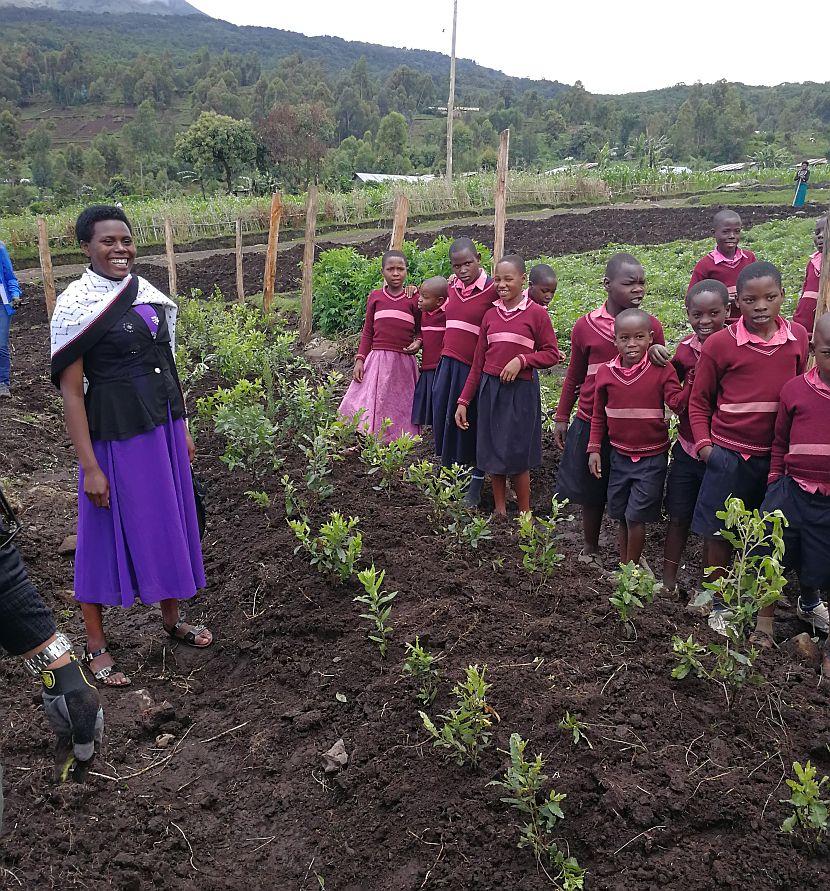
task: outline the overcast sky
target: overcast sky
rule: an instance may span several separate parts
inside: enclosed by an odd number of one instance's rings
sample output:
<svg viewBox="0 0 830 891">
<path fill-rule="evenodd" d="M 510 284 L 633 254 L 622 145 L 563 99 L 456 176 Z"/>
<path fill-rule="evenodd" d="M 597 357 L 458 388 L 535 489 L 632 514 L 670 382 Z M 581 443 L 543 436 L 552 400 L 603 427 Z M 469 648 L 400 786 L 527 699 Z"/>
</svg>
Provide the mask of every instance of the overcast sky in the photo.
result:
<svg viewBox="0 0 830 891">
<path fill-rule="evenodd" d="M 752 84 L 775 84 L 785 81 L 825 81 L 830 75 L 826 54 L 818 46 L 830 23 L 830 5 L 817 4 L 802 18 L 806 6 L 773 6 L 768 0 L 750 7 L 735 5 L 730 8 L 723 0 L 697 0 L 693 3 L 671 5 L 643 0 L 596 0 L 592 3 L 543 0 L 514 0 L 508 3 L 459 1 L 458 55 L 512 75 L 572 82 L 580 79 L 591 93 L 621 93 L 722 78 Z M 330 34 L 350 40 L 450 52 L 452 0 L 421 0 L 399 3 L 377 0 L 276 0 L 189 0 L 207 14 L 239 24 L 267 26 L 314 35 Z M 797 31 L 803 21 L 806 31 Z"/>
</svg>

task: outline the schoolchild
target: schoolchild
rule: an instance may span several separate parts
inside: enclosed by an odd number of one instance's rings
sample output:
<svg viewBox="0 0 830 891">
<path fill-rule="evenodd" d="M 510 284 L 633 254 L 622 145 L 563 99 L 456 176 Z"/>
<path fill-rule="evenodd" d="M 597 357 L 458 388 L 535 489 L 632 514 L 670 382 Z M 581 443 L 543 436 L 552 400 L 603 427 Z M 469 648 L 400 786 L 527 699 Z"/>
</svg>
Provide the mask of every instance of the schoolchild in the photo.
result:
<svg viewBox="0 0 830 891">
<path fill-rule="evenodd" d="M 748 509 L 760 508 L 765 495 L 775 423 L 782 386 L 806 369 L 809 338 L 803 326 L 785 321 L 780 315 L 784 294 L 780 271 L 771 263 L 759 261 L 743 269 L 737 281 L 737 296 L 741 317 L 738 322 L 710 335 L 702 347 L 689 400 L 689 417 L 696 453 L 707 464 L 692 521 L 692 531 L 704 538 L 708 562 L 719 574 L 731 559 L 731 545 L 718 535 L 724 525 L 716 515 L 730 495 L 742 499 Z M 710 627 L 722 634 L 730 616 L 724 612 L 722 604 L 715 603 L 709 618 Z M 770 608 L 768 626 L 771 634 L 772 612 Z"/>
<path fill-rule="evenodd" d="M 491 475 L 496 515 L 506 516 L 506 480 L 510 477 L 521 512 L 530 511 L 530 469 L 540 466 L 542 461 L 542 421 L 540 388 L 536 369 L 550 368 L 559 362 L 560 356 L 556 336 L 547 310 L 524 293 L 525 263 L 518 255 L 507 255 L 500 260 L 494 271 L 496 302 L 484 316 L 471 370 L 458 400 L 455 419 L 461 430 L 469 428 L 468 407 L 474 404 L 477 409 L 476 467 Z"/>
<path fill-rule="evenodd" d="M 710 336 L 723 328 L 726 322 L 729 304 L 729 296 L 726 286 L 716 280 L 704 280 L 695 284 L 688 292 L 685 301 L 688 320 L 693 333 L 681 340 L 671 361 L 683 386 L 682 397 L 677 409 L 679 420 L 677 439 L 672 449 L 668 472 L 664 505 L 669 521 L 665 540 L 662 579 L 665 588 L 670 591 L 676 588 L 679 567 L 687 541 L 695 506 L 706 466 L 697 455 L 688 415 L 688 403 L 702 346 Z M 667 357 L 668 353 L 663 347 L 654 347 Z M 709 565 L 704 554 L 704 567 Z"/>
<path fill-rule="evenodd" d="M 353 370 L 352 381 L 338 409 L 340 415 L 350 418 L 362 410 L 360 429 L 364 432 L 375 433 L 382 429 L 386 418 L 392 422 L 386 433 L 387 439 L 394 439 L 405 433 L 416 435 L 420 430 L 411 420 L 413 398 L 418 378 L 418 364 L 414 355 L 420 348 L 419 334 L 420 314 L 417 307 L 417 294 L 409 296 L 404 287 L 407 271 L 406 259 L 402 251 L 389 250 L 382 257 L 383 287 L 369 293 L 363 331 Z"/>
<path fill-rule="evenodd" d="M 823 314 L 816 326 L 813 348 L 816 364 L 811 370 L 790 380 L 783 386 L 776 420 L 767 491 L 762 507 L 762 511 L 782 510 L 788 522 L 783 531 L 785 547 L 785 566 L 797 572 L 800 588 L 797 609 L 798 616 L 813 626 L 813 630 L 827 634 L 830 624 L 827 604 L 822 601 L 821 592 L 830 592 L 830 450 L 830 314 Z"/>
<path fill-rule="evenodd" d="M 432 426 L 432 391 L 436 368 L 440 359 L 444 339 L 446 320 L 444 306 L 447 296 L 448 281 L 439 275 L 425 280 L 420 287 L 417 306 L 421 314 L 421 326 L 420 330 L 421 352 L 420 374 L 413 398 L 411 421 L 413 425 Z"/>
<path fill-rule="evenodd" d="M 531 300 L 545 307 L 549 306 L 555 296 L 558 285 L 558 279 L 555 271 L 549 264 L 538 264 L 530 268 L 528 279 L 528 287 L 525 291 Z"/>
<path fill-rule="evenodd" d="M 824 238 L 824 229 L 827 217 L 821 217 L 816 221 L 813 238 L 816 250 L 809 259 L 807 264 L 804 281 L 797 306 L 792 320 L 805 327 L 810 335 L 813 330 L 818 298 Z"/>
<path fill-rule="evenodd" d="M 727 288 L 730 296 L 730 304 L 729 323 L 736 322 L 740 315 L 736 302 L 737 279 L 741 271 L 756 260 L 756 255 L 750 250 L 739 247 L 742 230 L 742 221 L 738 213 L 729 209 L 722 209 L 716 213 L 713 220 L 716 245 L 714 249 L 699 260 L 693 270 L 689 284 L 689 289 L 701 280 L 712 279 L 722 282 Z"/>
<path fill-rule="evenodd" d="M 578 561 L 603 568 L 599 553 L 599 537 L 607 495 L 610 448 L 606 438 L 601 447 L 601 476 L 597 478 L 589 472 L 585 455 L 589 438 L 597 370 L 619 354 L 615 345 L 614 320 L 622 310 L 639 307 L 645 295 L 645 273 L 639 261 L 631 254 L 619 253 L 611 257 L 606 266 L 603 286 L 608 297 L 603 305 L 577 320 L 571 332 L 571 355 L 555 417 L 554 439 L 558 447 L 563 450 L 556 482 L 557 497 L 582 505 L 584 545 Z M 655 344 L 665 344 L 662 326 L 656 318 L 649 316 Z M 576 417 L 571 421 L 571 413 L 579 393 Z"/>
<path fill-rule="evenodd" d="M 458 399 L 466 383 L 474 357 L 484 315 L 490 309 L 496 298 L 493 281 L 482 268 L 480 255 L 472 239 L 461 237 L 452 242 L 449 251 L 450 263 L 454 276 L 449 285 L 445 306 L 446 327 L 441 357 L 435 375 L 432 394 L 435 452 L 441 459 L 443 466 L 448 467 L 456 463 L 474 468 L 465 501 L 468 507 L 478 507 L 485 473 L 475 466 L 476 456 L 476 407 L 472 405 L 467 416 L 467 427 L 461 428 L 454 422 Z"/>
<path fill-rule="evenodd" d="M 661 368 L 651 362 L 648 351 L 653 342 L 652 318 L 642 310 L 631 308 L 618 313 L 614 322 L 617 357 L 599 367 L 596 376 L 593 409 L 586 460 L 591 474 L 598 480 L 602 477 L 601 449 L 606 437 L 610 443 L 610 466 L 608 478 L 608 515 L 619 522 L 619 544 L 620 562 L 640 563 L 645 542 L 646 524 L 657 522 L 660 518 L 669 447 L 668 426 L 665 416 L 665 404 L 675 411 L 681 399 L 681 387 L 674 366 L 670 363 Z"/>
</svg>

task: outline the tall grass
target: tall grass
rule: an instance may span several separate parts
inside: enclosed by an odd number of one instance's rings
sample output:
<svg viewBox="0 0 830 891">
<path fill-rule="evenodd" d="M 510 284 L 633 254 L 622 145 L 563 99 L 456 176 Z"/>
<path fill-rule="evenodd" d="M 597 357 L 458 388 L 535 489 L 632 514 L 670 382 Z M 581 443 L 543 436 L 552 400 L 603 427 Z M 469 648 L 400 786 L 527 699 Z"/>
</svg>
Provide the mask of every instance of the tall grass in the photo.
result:
<svg viewBox="0 0 830 891">
<path fill-rule="evenodd" d="M 509 172 L 507 206 L 555 207 L 676 193 L 704 192 L 730 182 L 790 183 L 790 170 L 769 170 L 732 174 L 695 173 L 674 175 L 626 164 L 616 164 L 588 171 L 576 168 L 553 175 L 515 171 Z M 495 174 L 485 173 L 457 178 L 449 187 L 441 177 L 426 183 L 386 184 L 344 192 L 319 192 L 318 223 L 347 225 L 384 220 L 392 217 L 395 197 L 400 193 L 408 195 L 411 216 L 488 211 L 493 205 Z M 164 243 L 164 218 L 171 218 L 176 244 L 186 244 L 204 239 L 234 235 L 235 219 L 240 218 L 244 233 L 261 233 L 267 230 L 270 199 L 219 195 L 204 199 L 196 196 L 170 199 L 124 199 L 124 209 L 130 218 L 138 245 L 156 245 Z M 31 256 L 37 245 L 36 218 L 29 213 L 0 218 L 0 239 L 21 256 Z M 47 216 L 51 247 L 56 253 L 74 246 L 74 222 L 83 205 L 78 203 Z M 304 220 L 304 195 L 284 195 L 283 226 L 302 227 Z"/>
</svg>

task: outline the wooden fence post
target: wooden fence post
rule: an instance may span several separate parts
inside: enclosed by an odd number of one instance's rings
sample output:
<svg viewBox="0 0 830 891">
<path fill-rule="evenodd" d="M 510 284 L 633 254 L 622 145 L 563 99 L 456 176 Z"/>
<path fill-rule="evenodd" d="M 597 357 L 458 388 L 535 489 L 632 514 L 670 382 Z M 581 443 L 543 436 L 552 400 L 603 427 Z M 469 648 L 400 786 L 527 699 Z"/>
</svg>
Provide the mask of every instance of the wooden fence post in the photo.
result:
<svg viewBox="0 0 830 891">
<path fill-rule="evenodd" d="M 494 272 L 496 265 L 503 255 L 506 219 L 506 194 L 510 132 L 507 128 L 500 135 L 496 180 L 494 234 L 494 243 L 492 260 Z"/>
<path fill-rule="evenodd" d="M 275 192 L 272 197 L 269 221 L 269 228 L 263 285 L 263 312 L 270 312 L 274 293 L 277 251 L 280 225 L 283 208 L 282 200 L 279 192 Z"/>
<path fill-rule="evenodd" d="M 172 222 L 170 218 L 166 217 L 164 221 L 165 246 L 168 269 L 169 295 L 175 299 L 177 292 L 177 277 Z"/>
<path fill-rule="evenodd" d="M 47 227 L 45 217 L 37 217 L 38 244 L 40 263 L 43 276 L 43 283 L 47 313 L 47 317 L 51 320 L 55 307 L 56 295 Z"/>
<path fill-rule="evenodd" d="M 243 265 L 242 236 L 242 223 L 241 219 L 236 219 L 235 224 L 235 231 L 236 241 L 235 246 L 236 268 L 236 277 L 237 299 L 240 303 L 244 302 L 245 294 L 244 288 Z"/>
<path fill-rule="evenodd" d="M 407 224 L 409 209 L 409 200 L 407 196 L 401 193 L 396 198 L 395 202 L 392 232 L 390 243 L 390 250 L 401 250 L 402 248 Z"/>
<path fill-rule="evenodd" d="M 313 299 L 312 280 L 316 231 L 317 197 L 317 187 L 316 183 L 309 184 L 306 207 L 306 218 L 302 286 L 301 312 L 299 330 L 299 339 L 302 344 L 306 343 L 311 335 L 312 327 L 312 303 Z"/>
</svg>

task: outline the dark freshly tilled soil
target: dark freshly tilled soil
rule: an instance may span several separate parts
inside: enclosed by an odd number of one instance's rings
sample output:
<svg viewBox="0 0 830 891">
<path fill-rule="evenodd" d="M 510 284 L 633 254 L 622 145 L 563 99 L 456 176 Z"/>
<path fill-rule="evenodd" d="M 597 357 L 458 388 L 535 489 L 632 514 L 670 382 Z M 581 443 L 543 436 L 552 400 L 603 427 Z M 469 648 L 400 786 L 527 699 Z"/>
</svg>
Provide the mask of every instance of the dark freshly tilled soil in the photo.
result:
<svg viewBox="0 0 830 891">
<path fill-rule="evenodd" d="M 711 221 L 717 207 L 639 208 L 616 208 L 597 210 L 586 213 L 566 213 L 538 221 L 515 219 L 509 220 L 506 227 L 505 245 L 507 252 L 516 252 L 529 260 L 544 255 L 555 256 L 602 248 L 610 244 L 660 244 L 683 238 L 704 238 L 711 235 Z M 177 266 L 177 284 L 183 294 L 196 286 L 209 293 L 216 285 L 228 298 L 236 295 L 235 262 L 232 252 Z M 293 291 L 300 287 L 303 246 L 296 246 L 278 255 L 275 292 Z M 454 237 L 468 235 L 492 248 L 493 227 L 453 224 L 436 231 L 409 233 L 407 237 L 423 247 L 431 246 L 438 234 Z M 785 218 L 795 213 L 789 206 L 741 206 L 740 213 L 746 228 L 774 219 Z M 265 262 L 264 254 L 246 254 L 244 260 L 245 291 L 248 295 L 261 291 Z M 351 246 L 366 256 L 376 256 L 388 248 L 390 238 L 386 234 Z M 167 269 L 148 265 L 140 267 L 140 273 L 158 287 L 167 288 Z M 315 260 L 322 251 L 337 245 L 322 241 L 315 248 Z M 822 212 L 822 207 L 806 208 L 806 214 Z"/>
<path fill-rule="evenodd" d="M 331 584 L 295 552 L 276 476 L 258 482 L 219 463 L 222 442 L 203 432 L 196 469 L 208 487 L 210 517 L 205 548 L 209 587 L 187 607 L 189 618 L 208 621 L 217 642 L 203 653 L 169 645 L 154 609 L 107 612 L 111 648 L 134 680 L 130 691 L 105 690 L 107 740 L 87 786 L 49 784 L 49 734 L 31 682 L 16 661 L 0 662 L 6 826 L 0 863 L 7 886 L 216 889 L 258 888 L 363 891 L 542 889 L 550 886 L 528 850 L 518 850 L 516 818 L 486 783 L 504 770 L 510 733 L 519 731 L 545 759 L 551 785 L 568 796 L 559 838 L 588 870 L 586 888 L 604 889 L 821 888 L 826 884 L 828 845 L 809 847 L 778 832 L 791 762 L 811 758 L 821 772 L 830 772 L 828 694 L 814 673 L 780 651 L 763 654 L 759 663 L 767 682 L 744 690 L 731 710 L 717 685 L 671 679 L 671 635 L 710 634 L 667 595 L 636 616 L 637 640 L 627 639 L 608 604 L 609 584 L 574 560 L 579 548 L 578 518 L 565 525 L 565 560 L 551 585 L 542 587 L 522 570 L 512 526 L 497 525 L 478 551 L 456 551 L 433 529 L 419 493 L 399 482 L 390 498 L 376 491 L 354 452 L 335 468 L 336 494 L 311 512 L 316 527 L 333 508 L 361 518 L 365 562 L 387 570 L 385 588 L 399 591 L 393 610 L 394 637 L 385 661 L 369 642 L 354 598 L 357 583 Z M 62 537 L 74 531 L 76 479 L 72 449 L 62 431 L 59 399 L 47 380 L 47 331 L 39 300 L 29 303 L 14 322 L 14 399 L 0 407 L 2 479 L 27 525 L 19 543 L 38 586 L 78 645 L 83 639 L 79 610 L 71 597 L 72 566 L 55 554 Z M 470 663 L 487 664 L 491 704 L 501 719 L 477 773 L 447 761 L 425 739 L 411 682 L 400 675 L 405 643 L 416 636 L 442 659 L 443 682 L 432 715 L 451 708 L 450 688 Z M 534 504 L 541 511 L 551 496 L 557 453 L 546 438 L 544 468 L 534 475 Z M 321 755 L 342 737 L 350 764 L 337 774 L 325 775 Z M 566 711 L 579 715 L 592 746 L 574 744 L 557 726 Z M 301 457 L 289 442 L 284 470 L 302 487 Z M 263 511 L 243 494 L 250 489 L 270 492 L 273 506 Z M 657 567 L 663 530 L 656 527 L 646 556 Z M 779 636 L 800 629 L 788 613 L 779 615 Z M 607 564 L 614 564 L 613 529 L 605 530 Z M 155 748 L 160 732 L 175 736 L 171 748 Z"/>
</svg>

